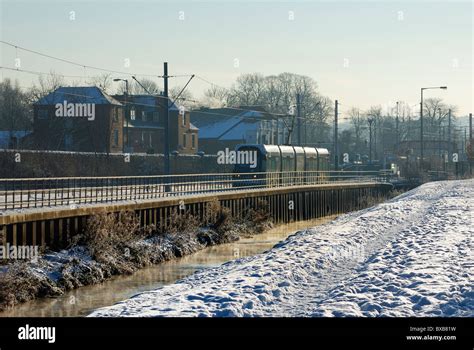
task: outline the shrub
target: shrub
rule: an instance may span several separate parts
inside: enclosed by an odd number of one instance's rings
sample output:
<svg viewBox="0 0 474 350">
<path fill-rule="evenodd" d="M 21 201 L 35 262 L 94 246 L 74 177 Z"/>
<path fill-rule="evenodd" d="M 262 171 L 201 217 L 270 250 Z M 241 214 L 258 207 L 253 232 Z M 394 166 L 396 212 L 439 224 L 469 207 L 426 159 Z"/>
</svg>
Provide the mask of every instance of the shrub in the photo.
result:
<svg viewBox="0 0 474 350">
<path fill-rule="evenodd" d="M 245 215 L 245 221 L 251 225 L 255 227 L 256 232 L 261 232 L 270 226 L 271 226 L 271 215 L 269 209 L 268 203 L 264 200 L 258 200 L 256 206 L 248 209 Z"/>
<path fill-rule="evenodd" d="M 55 286 L 53 282 L 47 278 L 35 276 L 28 268 L 27 262 L 22 261 L 18 261 L 9 265 L 8 270 L 0 273 L 0 310 L 4 310 L 10 308 L 15 305 L 35 298 L 36 297 L 48 297 L 57 296 L 63 293 L 61 289 Z"/>
<path fill-rule="evenodd" d="M 122 253 L 125 248 L 133 241 L 142 237 L 143 235 L 139 229 L 140 222 L 134 212 L 130 211 L 123 211 L 117 214 L 111 213 L 102 213 L 91 216 L 88 220 L 85 232 L 82 236 L 82 242 L 88 249 L 92 257 L 99 262 L 103 262 L 108 261 L 111 256 L 118 251 Z"/>
<path fill-rule="evenodd" d="M 167 225 L 163 228 L 162 233 L 178 234 L 179 233 L 188 233 L 195 232 L 200 226 L 200 221 L 197 217 L 193 215 L 188 211 L 181 213 L 178 209 L 174 209 L 171 213 L 170 217 L 169 217 Z"/>
</svg>

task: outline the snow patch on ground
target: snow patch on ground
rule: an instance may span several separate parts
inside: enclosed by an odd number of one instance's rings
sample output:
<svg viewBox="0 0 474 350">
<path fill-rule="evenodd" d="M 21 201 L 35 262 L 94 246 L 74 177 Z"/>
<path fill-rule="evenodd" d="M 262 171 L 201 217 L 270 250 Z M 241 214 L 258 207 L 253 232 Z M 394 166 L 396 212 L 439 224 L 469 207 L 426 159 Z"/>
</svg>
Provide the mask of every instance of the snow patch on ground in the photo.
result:
<svg viewBox="0 0 474 350">
<path fill-rule="evenodd" d="M 386 202 L 365 210 L 343 215 L 328 224 L 298 232 L 265 253 L 227 263 L 219 267 L 208 269 L 156 290 L 139 294 L 118 304 L 96 310 L 91 316 L 308 316 L 474 316 L 474 266 L 472 253 L 474 230 L 474 180 L 430 182 L 429 183 Z"/>
</svg>

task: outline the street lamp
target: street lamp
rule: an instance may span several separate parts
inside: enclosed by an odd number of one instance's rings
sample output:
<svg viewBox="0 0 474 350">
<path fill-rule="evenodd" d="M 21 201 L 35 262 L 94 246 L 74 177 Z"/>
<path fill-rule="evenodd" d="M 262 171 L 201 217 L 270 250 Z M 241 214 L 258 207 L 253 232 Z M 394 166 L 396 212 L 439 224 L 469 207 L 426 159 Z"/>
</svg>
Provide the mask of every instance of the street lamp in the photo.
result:
<svg viewBox="0 0 474 350">
<path fill-rule="evenodd" d="M 126 86 L 125 93 L 125 109 L 126 129 L 126 134 L 127 142 L 126 140 L 127 152 L 129 149 L 129 126 L 128 128 L 129 121 L 129 117 L 128 113 L 129 109 L 128 108 L 128 103 L 129 87 L 128 80 L 126 79 L 116 78 L 112 80 L 115 82 L 121 81 L 125 82 L 125 88 Z"/>
<path fill-rule="evenodd" d="M 423 92 L 424 90 L 433 89 L 441 89 L 446 90 L 448 86 L 442 86 L 438 87 L 429 87 L 421 88 L 421 93 L 420 114 L 420 170 L 422 173 L 423 169 L 424 150 L 423 139 Z"/>
<path fill-rule="evenodd" d="M 369 128 L 369 162 L 372 163 L 372 124 L 375 120 L 375 118 L 371 117 L 368 118 Z"/>
</svg>

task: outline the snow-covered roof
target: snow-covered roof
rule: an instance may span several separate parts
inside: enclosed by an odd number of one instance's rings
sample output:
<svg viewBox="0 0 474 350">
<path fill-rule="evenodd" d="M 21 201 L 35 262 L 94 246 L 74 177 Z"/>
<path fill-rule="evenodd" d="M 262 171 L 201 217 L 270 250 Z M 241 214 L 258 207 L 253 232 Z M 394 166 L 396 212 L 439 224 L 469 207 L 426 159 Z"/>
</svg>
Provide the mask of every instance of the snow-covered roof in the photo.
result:
<svg viewBox="0 0 474 350">
<path fill-rule="evenodd" d="M 131 94 L 126 97 L 128 102 L 133 105 L 133 103 L 138 104 L 137 107 L 141 107 L 143 109 L 152 109 L 156 108 L 157 103 L 163 104 L 165 97 L 161 95 L 137 94 Z M 179 107 L 173 102 L 170 106 L 170 111 L 179 111 Z M 123 102 L 125 101 L 125 95 L 114 95 L 115 98 Z M 189 109 L 184 108 L 185 112 Z"/>
<path fill-rule="evenodd" d="M 227 141 L 234 140 L 244 140 L 246 135 L 250 132 L 255 131 L 258 126 L 259 125 L 255 122 L 249 122 L 245 121 L 239 123 L 230 129 L 218 138 L 221 140 L 225 140 Z"/>
<path fill-rule="evenodd" d="M 197 125 L 199 128 L 199 138 L 218 138 L 227 131 L 241 122 L 242 119 L 238 117 L 233 117 L 228 119 L 224 119 L 211 124 L 200 125 L 196 123 L 196 121 L 192 119 L 193 125 Z"/>
<path fill-rule="evenodd" d="M 191 120 L 194 125 L 199 128 L 199 138 L 204 139 L 237 140 L 244 140 L 247 132 L 254 130 L 258 127 L 259 120 L 264 117 L 264 112 L 252 110 L 246 110 L 243 108 L 219 108 L 213 109 L 208 108 L 204 109 L 191 111 Z"/>
<path fill-rule="evenodd" d="M 54 91 L 40 99 L 34 105 L 53 105 L 59 103 L 63 103 L 66 101 L 69 103 L 89 103 L 99 105 L 108 105 L 108 104 L 120 106 L 122 105 L 119 101 L 110 96 L 94 85 L 89 87 L 59 87 Z"/>
</svg>

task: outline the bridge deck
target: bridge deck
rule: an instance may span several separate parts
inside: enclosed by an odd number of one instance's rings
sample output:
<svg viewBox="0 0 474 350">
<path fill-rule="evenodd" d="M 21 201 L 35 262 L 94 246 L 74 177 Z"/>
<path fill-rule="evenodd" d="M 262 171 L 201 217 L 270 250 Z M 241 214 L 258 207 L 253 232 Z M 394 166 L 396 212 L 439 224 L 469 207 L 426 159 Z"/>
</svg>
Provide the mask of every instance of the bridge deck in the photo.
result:
<svg viewBox="0 0 474 350">
<path fill-rule="evenodd" d="M 78 205 L 77 204 L 35 208 L 12 209 L 0 211 L 0 225 L 6 225 L 30 221 L 43 220 L 51 220 L 72 217 L 87 216 L 101 211 L 110 212 L 118 212 L 122 210 L 135 210 L 175 206 L 183 202 L 186 204 L 208 202 L 214 199 L 223 200 L 230 200 L 234 199 L 259 197 L 280 194 L 294 193 L 311 190 L 346 189 L 377 187 L 392 187 L 391 183 L 371 181 L 357 181 L 355 182 L 333 182 L 318 184 L 278 187 L 231 190 L 220 191 L 192 194 L 182 194 L 160 198 L 133 200 L 128 200 L 99 203 L 85 203 Z"/>
</svg>

